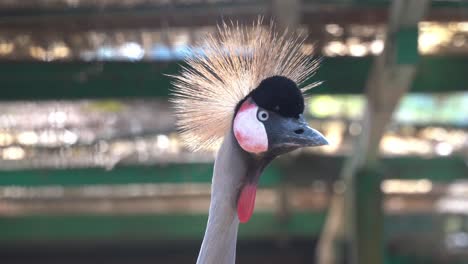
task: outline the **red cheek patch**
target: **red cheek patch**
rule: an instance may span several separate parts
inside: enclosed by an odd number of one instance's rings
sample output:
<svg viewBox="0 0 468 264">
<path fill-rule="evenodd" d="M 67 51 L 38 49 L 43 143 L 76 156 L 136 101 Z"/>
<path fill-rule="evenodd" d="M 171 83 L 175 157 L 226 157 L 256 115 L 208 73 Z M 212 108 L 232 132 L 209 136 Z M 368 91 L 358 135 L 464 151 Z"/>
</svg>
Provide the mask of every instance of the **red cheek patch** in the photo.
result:
<svg viewBox="0 0 468 264">
<path fill-rule="evenodd" d="M 245 151 L 258 154 L 259 153 L 266 152 L 268 149 L 268 140 L 266 131 L 264 126 L 262 122 L 257 119 L 257 115 L 258 107 L 253 103 L 249 100 L 246 100 L 241 106 L 238 111 L 234 120 L 233 124 L 233 128 L 234 134 L 239 144 Z"/>
</svg>

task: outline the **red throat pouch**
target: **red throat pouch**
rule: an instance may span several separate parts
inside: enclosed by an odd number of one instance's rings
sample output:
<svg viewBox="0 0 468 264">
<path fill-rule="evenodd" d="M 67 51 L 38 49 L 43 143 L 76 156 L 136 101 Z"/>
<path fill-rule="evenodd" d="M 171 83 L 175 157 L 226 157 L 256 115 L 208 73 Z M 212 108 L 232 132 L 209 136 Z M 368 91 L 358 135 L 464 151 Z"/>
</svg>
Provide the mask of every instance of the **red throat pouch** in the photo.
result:
<svg viewBox="0 0 468 264">
<path fill-rule="evenodd" d="M 258 185 L 250 183 L 243 186 L 237 203 L 237 211 L 239 220 L 242 224 L 248 222 L 251 217 L 252 216 L 255 204 L 255 201 L 257 186 Z"/>
</svg>

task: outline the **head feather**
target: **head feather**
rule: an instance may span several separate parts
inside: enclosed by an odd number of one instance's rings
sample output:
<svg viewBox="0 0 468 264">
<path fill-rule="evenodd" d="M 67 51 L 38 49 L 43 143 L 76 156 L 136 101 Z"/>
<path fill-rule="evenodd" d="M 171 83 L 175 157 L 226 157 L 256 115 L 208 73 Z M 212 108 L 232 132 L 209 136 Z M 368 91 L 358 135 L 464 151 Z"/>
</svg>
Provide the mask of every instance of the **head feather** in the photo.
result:
<svg viewBox="0 0 468 264">
<path fill-rule="evenodd" d="M 174 76 L 172 95 L 171 100 L 173 104 L 177 118 L 177 126 L 184 143 L 190 150 L 207 150 L 218 146 L 231 124 L 236 105 L 258 86 L 262 80 L 277 75 L 286 77 L 294 81 L 299 87 L 314 74 L 318 66 L 319 62 L 303 52 L 303 47 L 306 36 L 302 36 L 285 32 L 281 34 L 276 33 L 272 22 L 269 27 L 263 27 L 261 19 L 249 27 L 233 23 L 229 25 L 225 23 L 218 27 L 218 32 L 207 36 L 200 49 L 191 49 L 183 67 L 179 75 Z M 313 83 L 301 88 L 303 93 L 319 83 Z"/>
</svg>

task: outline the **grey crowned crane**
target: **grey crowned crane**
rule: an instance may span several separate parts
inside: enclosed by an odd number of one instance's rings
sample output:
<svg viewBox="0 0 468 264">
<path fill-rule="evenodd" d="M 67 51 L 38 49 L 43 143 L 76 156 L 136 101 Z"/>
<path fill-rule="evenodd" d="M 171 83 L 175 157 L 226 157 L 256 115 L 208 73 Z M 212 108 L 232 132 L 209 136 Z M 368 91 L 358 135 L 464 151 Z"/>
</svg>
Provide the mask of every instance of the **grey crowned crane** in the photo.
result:
<svg viewBox="0 0 468 264">
<path fill-rule="evenodd" d="M 228 25 L 224 23 L 215 34 L 209 35 L 199 49 L 193 49 L 179 75 L 174 76 L 172 102 L 178 119 L 177 124 L 183 141 L 191 150 L 200 150 L 209 149 L 220 145 L 215 161 L 208 221 L 204 237 L 197 260 L 197 264 L 235 264 L 238 224 L 248 222 L 253 212 L 258 181 L 264 169 L 275 157 L 299 148 L 311 146 L 319 146 L 329 144 L 323 135 L 309 126 L 303 116 L 304 106 L 303 93 L 318 84 L 313 83 L 299 89 L 314 73 L 318 66 L 317 60 L 313 60 L 303 52 L 304 37 L 288 33 L 280 34 L 274 33 L 274 26 L 262 27 L 260 21 L 250 26 Z"/>
</svg>

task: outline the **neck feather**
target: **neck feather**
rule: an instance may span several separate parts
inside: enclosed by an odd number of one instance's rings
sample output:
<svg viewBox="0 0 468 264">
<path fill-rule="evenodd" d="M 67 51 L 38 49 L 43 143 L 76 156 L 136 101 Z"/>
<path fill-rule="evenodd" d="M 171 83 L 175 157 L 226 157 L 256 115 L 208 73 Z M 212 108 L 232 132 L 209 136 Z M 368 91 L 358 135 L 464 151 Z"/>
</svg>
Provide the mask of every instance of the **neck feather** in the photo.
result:
<svg viewBox="0 0 468 264">
<path fill-rule="evenodd" d="M 236 209 L 236 201 L 239 189 L 241 186 L 243 178 L 247 175 L 248 161 L 247 155 L 239 146 L 230 130 L 225 137 L 222 145 L 217 155 L 214 167 L 214 172 L 212 182 L 212 188 L 211 199 L 208 222 L 200 252 L 197 260 L 197 264 L 234 264 L 236 250 L 237 234 L 239 222 Z"/>
</svg>

